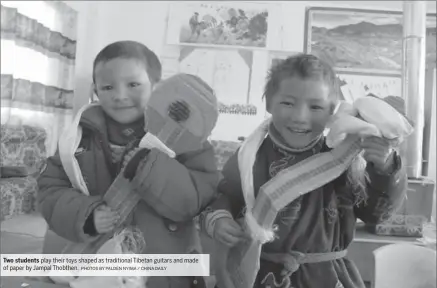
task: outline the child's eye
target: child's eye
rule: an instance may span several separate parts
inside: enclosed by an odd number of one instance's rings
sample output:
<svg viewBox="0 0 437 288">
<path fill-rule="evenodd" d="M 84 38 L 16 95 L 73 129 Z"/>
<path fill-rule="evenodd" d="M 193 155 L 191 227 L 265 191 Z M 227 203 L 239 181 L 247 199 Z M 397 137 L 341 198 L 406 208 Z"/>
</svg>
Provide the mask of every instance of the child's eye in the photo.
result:
<svg viewBox="0 0 437 288">
<path fill-rule="evenodd" d="M 114 89 L 113 88 L 113 87 L 109 85 L 105 85 L 107 86 L 102 86 L 101 89 L 102 90 L 106 91 Z"/>
<path fill-rule="evenodd" d="M 133 82 L 129 83 L 129 86 L 133 88 L 141 85 L 139 84 L 141 83 L 136 82 Z"/>
<path fill-rule="evenodd" d="M 320 106 L 319 106 L 311 106 L 311 109 L 316 110 L 320 110 L 324 108 Z"/>
<path fill-rule="evenodd" d="M 291 102 L 284 101 L 280 103 L 283 105 L 289 106 L 293 106 L 293 103 Z"/>
</svg>

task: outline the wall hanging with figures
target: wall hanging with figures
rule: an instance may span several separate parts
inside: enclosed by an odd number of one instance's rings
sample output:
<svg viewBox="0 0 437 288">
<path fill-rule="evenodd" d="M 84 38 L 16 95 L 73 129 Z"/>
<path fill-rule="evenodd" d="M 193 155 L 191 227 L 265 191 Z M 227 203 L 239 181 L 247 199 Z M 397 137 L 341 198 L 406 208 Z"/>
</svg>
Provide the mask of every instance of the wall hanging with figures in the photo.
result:
<svg viewBox="0 0 437 288">
<path fill-rule="evenodd" d="M 275 41 L 271 33 L 276 27 L 275 21 L 278 17 L 280 12 L 279 5 L 272 5 L 267 3 L 247 2 L 211 2 L 197 2 L 180 4 L 176 3 L 172 4 L 170 11 L 169 18 L 167 38 L 167 44 L 195 46 L 231 48 L 262 49 L 271 48 L 271 41 Z"/>
</svg>

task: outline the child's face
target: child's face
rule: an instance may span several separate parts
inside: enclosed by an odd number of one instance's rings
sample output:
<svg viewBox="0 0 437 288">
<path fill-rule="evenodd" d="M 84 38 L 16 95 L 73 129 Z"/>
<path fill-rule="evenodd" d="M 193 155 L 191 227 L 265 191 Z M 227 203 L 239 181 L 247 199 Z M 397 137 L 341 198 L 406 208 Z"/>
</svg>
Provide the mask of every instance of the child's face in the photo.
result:
<svg viewBox="0 0 437 288">
<path fill-rule="evenodd" d="M 98 63 L 95 68 L 95 92 L 104 111 L 117 122 L 125 124 L 131 123 L 139 119 L 144 116 L 146 106 L 152 90 L 152 85 L 150 81 L 146 70 L 143 64 L 136 60 L 132 59 L 117 58 L 106 62 Z"/>
<path fill-rule="evenodd" d="M 301 148 L 306 146 L 323 132 L 332 112 L 333 103 L 329 96 L 329 88 L 323 81 L 316 79 L 302 79 L 298 76 L 282 79 L 278 92 L 271 99 L 269 105 L 268 112 L 272 114 L 272 120 L 275 127 L 289 146 L 296 148 Z"/>
</svg>

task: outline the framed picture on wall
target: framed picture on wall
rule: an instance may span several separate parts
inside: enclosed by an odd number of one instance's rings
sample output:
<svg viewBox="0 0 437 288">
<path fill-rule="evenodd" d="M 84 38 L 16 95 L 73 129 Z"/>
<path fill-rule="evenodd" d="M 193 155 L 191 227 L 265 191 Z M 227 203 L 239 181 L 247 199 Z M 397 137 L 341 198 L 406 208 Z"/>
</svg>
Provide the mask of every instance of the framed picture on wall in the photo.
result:
<svg viewBox="0 0 437 288">
<path fill-rule="evenodd" d="M 275 29 L 270 25 L 275 19 L 272 18 L 270 8 L 272 4 L 251 2 L 222 2 L 207 1 L 203 2 L 194 2 L 182 3 L 174 2 L 170 6 L 167 35 L 167 44 L 172 44 L 190 46 L 219 47 L 225 48 L 266 49 L 268 46 L 268 29 Z M 274 7 L 279 5 L 273 4 Z"/>
<path fill-rule="evenodd" d="M 343 8 L 313 7 L 307 9 L 305 31 L 304 52 L 315 54 L 328 62 L 335 67 L 338 72 L 365 72 L 373 74 L 400 74 L 402 67 L 403 17 L 402 12 Z M 427 14 L 427 52 L 426 63 L 436 63 L 436 14 Z"/>
</svg>

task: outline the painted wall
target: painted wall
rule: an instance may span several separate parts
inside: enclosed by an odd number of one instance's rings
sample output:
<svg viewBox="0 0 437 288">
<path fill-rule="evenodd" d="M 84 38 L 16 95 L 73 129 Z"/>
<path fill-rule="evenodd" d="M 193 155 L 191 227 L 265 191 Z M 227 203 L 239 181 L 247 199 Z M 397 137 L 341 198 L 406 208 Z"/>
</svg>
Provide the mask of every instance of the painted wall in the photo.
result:
<svg viewBox="0 0 437 288">
<path fill-rule="evenodd" d="M 92 62 L 98 51 L 111 42 L 118 40 L 134 40 L 143 42 L 160 56 L 163 62 L 164 69 L 169 69 L 177 63 L 176 59 L 180 53 L 177 47 L 165 45 L 165 34 L 167 27 L 168 8 L 171 2 L 165 1 L 79 1 L 64 1 L 79 13 L 79 19 L 76 67 L 76 95 L 75 110 L 88 102 L 89 97 L 91 80 Z M 310 6 L 318 6 L 339 7 L 360 8 L 382 10 L 402 10 L 402 1 L 332 1 L 328 2 L 306 1 L 277 1 L 283 6 L 281 18 L 283 25 L 281 48 L 285 50 L 299 52 L 303 50 L 305 17 L 305 7 Z M 260 75 L 254 75 L 252 91 L 259 91 L 260 87 L 264 81 L 264 74 Z M 258 70 L 266 66 L 267 56 L 262 52 L 258 52 L 257 61 L 254 65 L 258 65 Z M 427 3 L 429 12 L 436 12 L 436 2 L 428 1 Z M 255 98 L 259 98 L 259 95 L 251 95 Z M 267 1 L 257 1 L 261 3 Z"/>
</svg>

